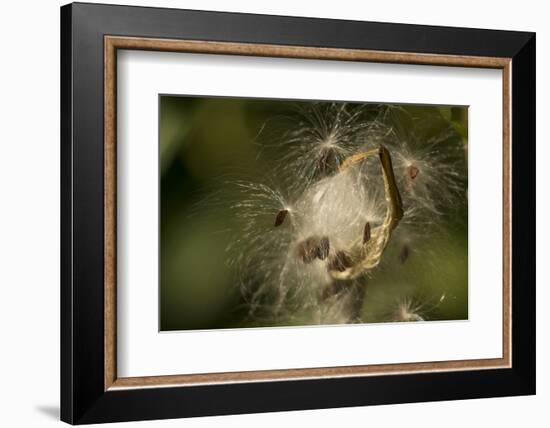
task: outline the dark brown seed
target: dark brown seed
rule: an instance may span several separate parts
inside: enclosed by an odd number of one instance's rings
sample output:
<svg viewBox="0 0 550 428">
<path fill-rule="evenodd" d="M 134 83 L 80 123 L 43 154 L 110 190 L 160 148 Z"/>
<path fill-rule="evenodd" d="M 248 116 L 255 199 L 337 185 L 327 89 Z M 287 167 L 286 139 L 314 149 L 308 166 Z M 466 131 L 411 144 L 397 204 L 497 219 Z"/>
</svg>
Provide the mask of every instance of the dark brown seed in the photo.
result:
<svg viewBox="0 0 550 428">
<path fill-rule="evenodd" d="M 297 247 L 297 253 L 299 258 L 306 264 L 310 263 L 318 257 L 319 251 L 319 239 L 316 237 L 310 237 L 305 240 L 300 242 Z"/>
<path fill-rule="evenodd" d="M 402 264 L 406 262 L 410 254 L 410 249 L 408 245 L 406 244 L 404 244 L 401 249 L 399 256 L 399 258 Z"/>
<path fill-rule="evenodd" d="M 283 209 L 278 212 L 275 221 L 274 226 L 277 227 L 283 224 L 288 213 L 288 211 L 287 209 Z"/>
<path fill-rule="evenodd" d="M 371 238 L 371 227 L 369 222 L 366 222 L 364 229 L 363 238 L 363 244 L 366 244 Z"/>
<path fill-rule="evenodd" d="M 352 260 L 350 256 L 344 251 L 339 251 L 329 259 L 328 268 L 329 270 L 342 272 L 353 265 Z"/>
<path fill-rule="evenodd" d="M 330 249 L 330 242 L 328 237 L 322 237 L 319 242 L 317 250 L 317 256 L 320 260 L 324 260 L 328 257 Z"/>
<path fill-rule="evenodd" d="M 413 180 L 417 177 L 420 171 L 419 170 L 416 166 L 412 165 L 410 165 L 408 170 L 410 179 Z"/>
<path fill-rule="evenodd" d="M 335 151 L 331 148 L 325 148 L 322 153 L 320 158 L 318 162 L 319 172 L 323 175 L 330 173 L 334 169 L 337 162 L 336 155 Z"/>
</svg>

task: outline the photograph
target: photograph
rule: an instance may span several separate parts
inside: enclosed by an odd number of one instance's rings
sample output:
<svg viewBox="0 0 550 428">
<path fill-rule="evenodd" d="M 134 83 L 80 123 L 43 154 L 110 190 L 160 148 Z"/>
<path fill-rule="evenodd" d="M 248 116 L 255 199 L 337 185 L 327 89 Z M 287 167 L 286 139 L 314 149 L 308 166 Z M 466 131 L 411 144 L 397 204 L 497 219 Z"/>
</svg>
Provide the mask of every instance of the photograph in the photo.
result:
<svg viewBox="0 0 550 428">
<path fill-rule="evenodd" d="M 468 320 L 468 106 L 385 103 L 366 101 L 270 99 L 159 94 L 159 172 L 160 178 L 159 331 L 253 328 Z"/>
</svg>

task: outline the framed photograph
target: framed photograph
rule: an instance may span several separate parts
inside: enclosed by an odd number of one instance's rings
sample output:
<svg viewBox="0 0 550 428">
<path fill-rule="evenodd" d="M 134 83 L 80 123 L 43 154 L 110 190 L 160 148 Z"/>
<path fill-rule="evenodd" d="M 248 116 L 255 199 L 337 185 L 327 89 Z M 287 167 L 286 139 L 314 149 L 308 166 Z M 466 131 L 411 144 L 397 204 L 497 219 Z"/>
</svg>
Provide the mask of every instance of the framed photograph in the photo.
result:
<svg viewBox="0 0 550 428">
<path fill-rule="evenodd" d="M 75 3 L 61 7 L 61 279 L 61 420 L 75 424 L 535 394 L 535 37 L 533 33 Z"/>
</svg>

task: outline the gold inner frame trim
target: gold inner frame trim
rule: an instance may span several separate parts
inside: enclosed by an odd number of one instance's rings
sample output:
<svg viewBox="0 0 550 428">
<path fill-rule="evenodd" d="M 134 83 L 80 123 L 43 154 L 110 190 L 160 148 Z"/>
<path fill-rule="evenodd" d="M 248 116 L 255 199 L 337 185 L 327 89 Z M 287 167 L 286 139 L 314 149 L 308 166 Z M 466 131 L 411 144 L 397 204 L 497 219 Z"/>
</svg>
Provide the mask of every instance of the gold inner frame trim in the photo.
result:
<svg viewBox="0 0 550 428">
<path fill-rule="evenodd" d="M 511 367 L 511 324 L 511 194 L 512 176 L 511 151 L 511 58 L 410 53 L 330 48 L 223 42 L 180 40 L 110 36 L 104 36 L 104 386 L 104 390 L 135 388 L 266 381 L 387 375 L 410 373 L 504 368 Z M 117 377 L 116 354 L 117 331 L 116 314 L 116 229 L 117 225 L 116 210 L 116 128 L 117 49 L 252 56 L 410 64 L 502 69 L 503 87 L 503 291 L 502 358 L 409 363 L 253 371 L 121 378 Z"/>
</svg>

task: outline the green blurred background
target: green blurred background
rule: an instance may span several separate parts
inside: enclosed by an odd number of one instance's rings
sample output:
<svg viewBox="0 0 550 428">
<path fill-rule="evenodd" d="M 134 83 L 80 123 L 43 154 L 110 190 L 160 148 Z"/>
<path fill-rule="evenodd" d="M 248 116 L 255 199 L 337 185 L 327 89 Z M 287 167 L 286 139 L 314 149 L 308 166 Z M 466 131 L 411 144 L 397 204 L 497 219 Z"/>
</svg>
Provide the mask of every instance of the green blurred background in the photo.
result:
<svg viewBox="0 0 550 428">
<path fill-rule="evenodd" d="M 160 99 L 160 133 L 161 215 L 160 292 L 160 327 L 162 331 L 175 330 L 251 327 L 266 325 L 247 318 L 248 310 L 235 283 L 235 272 L 228 266 L 226 249 L 234 231 L 242 226 L 229 208 L 233 197 L 232 180 L 244 177 L 251 181 L 262 176 L 269 165 L 269 151 L 262 151 L 262 142 L 270 140 L 270 132 L 279 132 L 276 118 L 284 116 L 288 118 L 300 103 L 296 101 L 229 98 L 215 98 L 162 95 Z M 380 269 L 376 273 L 363 306 L 364 322 L 374 322 L 395 303 L 398 296 L 414 296 L 428 302 L 429 320 L 467 319 L 467 205 L 456 210 L 445 225 L 445 235 L 425 238 L 411 251 L 407 261 L 398 269 Z M 416 116 L 436 114 L 445 123 L 451 123 L 466 144 L 467 108 L 404 105 L 403 110 Z M 385 257 L 400 257 L 401 248 L 390 246 Z M 442 294 L 446 298 L 439 303 Z"/>
</svg>

